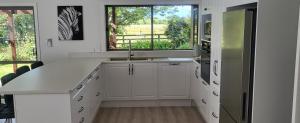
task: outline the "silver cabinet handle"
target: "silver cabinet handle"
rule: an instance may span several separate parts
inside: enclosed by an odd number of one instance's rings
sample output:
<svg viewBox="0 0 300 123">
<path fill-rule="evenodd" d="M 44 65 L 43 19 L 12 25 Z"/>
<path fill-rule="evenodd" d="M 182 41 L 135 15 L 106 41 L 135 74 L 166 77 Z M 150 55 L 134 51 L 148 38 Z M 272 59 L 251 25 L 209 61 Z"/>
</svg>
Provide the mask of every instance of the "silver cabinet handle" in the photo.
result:
<svg viewBox="0 0 300 123">
<path fill-rule="evenodd" d="M 195 70 L 195 75 L 197 79 L 199 78 L 198 73 L 199 67 L 197 66 Z"/>
<path fill-rule="evenodd" d="M 85 119 L 83 116 L 79 122 L 80 123 L 84 123 Z"/>
<path fill-rule="evenodd" d="M 80 113 L 84 111 L 84 107 L 81 107 L 79 111 L 77 112 Z"/>
<path fill-rule="evenodd" d="M 213 112 L 212 111 L 212 116 L 217 119 L 220 118 Z"/>
<path fill-rule="evenodd" d="M 97 81 L 100 77 L 99 74 L 96 78 Z"/>
<path fill-rule="evenodd" d="M 92 77 L 94 76 L 90 75 L 88 76 L 88 80 L 91 79 L 92 79 Z"/>
<path fill-rule="evenodd" d="M 202 81 L 203 85 L 207 86 L 207 83 L 204 81 Z"/>
<path fill-rule="evenodd" d="M 101 95 L 100 91 L 99 93 L 98 91 L 96 95 L 97 97 Z"/>
<path fill-rule="evenodd" d="M 98 67 L 94 70 L 97 71 L 101 68 Z"/>
<path fill-rule="evenodd" d="M 213 95 L 218 97 L 219 95 L 217 92 L 213 91 Z"/>
<path fill-rule="evenodd" d="M 218 61 L 216 59 L 214 62 L 213 72 L 215 76 L 218 76 L 217 71 L 217 66 L 218 68 L 217 64 L 218 66 Z"/>
<path fill-rule="evenodd" d="M 132 65 L 131 69 L 131 73 L 133 76 L 134 72 L 134 64 L 130 64 Z"/>
<path fill-rule="evenodd" d="M 216 85 L 221 85 L 215 81 L 212 82 Z"/>
<path fill-rule="evenodd" d="M 128 70 L 130 76 L 131 74 L 131 64 L 129 64 L 129 70 L 128 68 L 129 72 Z"/>
<path fill-rule="evenodd" d="M 77 87 L 77 91 L 78 90 L 82 89 L 83 85 L 81 84 Z"/>
<path fill-rule="evenodd" d="M 203 104 L 207 104 L 208 103 L 204 100 L 206 99 L 203 99 L 201 100 Z"/>
<path fill-rule="evenodd" d="M 79 102 L 83 100 L 83 96 L 80 96 L 77 101 Z"/>
</svg>

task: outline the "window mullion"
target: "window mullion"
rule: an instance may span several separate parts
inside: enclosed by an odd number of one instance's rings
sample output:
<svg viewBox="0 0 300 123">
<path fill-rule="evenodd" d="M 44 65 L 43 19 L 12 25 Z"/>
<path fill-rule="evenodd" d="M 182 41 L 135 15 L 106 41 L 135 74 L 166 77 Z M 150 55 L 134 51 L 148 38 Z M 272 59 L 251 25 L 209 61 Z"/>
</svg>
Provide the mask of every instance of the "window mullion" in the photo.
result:
<svg viewBox="0 0 300 123">
<path fill-rule="evenodd" d="M 153 26 L 154 22 L 154 12 L 153 8 L 154 9 L 152 4 L 151 9 L 151 50 L 154 50 L 154 42 L 153 37 L 154 39 L 153 34 L 154 36 L 153 32 L 154 34 L 154 24 Z"/>
</svg>

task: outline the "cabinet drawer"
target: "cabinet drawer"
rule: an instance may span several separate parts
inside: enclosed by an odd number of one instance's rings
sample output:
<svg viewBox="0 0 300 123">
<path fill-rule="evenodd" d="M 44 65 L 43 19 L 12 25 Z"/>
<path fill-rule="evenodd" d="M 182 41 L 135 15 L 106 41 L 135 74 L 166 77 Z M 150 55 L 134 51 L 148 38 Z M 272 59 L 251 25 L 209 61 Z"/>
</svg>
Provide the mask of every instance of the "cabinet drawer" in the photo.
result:
<svg viewBox="0 0 300 123">
<path fill-rule="evenodd" d="M 73 98 L 80 93 L 81 93 L 82 89 L 83 91 L 86 85 L 87 79 L 77 85 L 72 91 L 71 93 L 71 97 Z"/>
<path fill-rule="evenodd" d="M 216 105 L 210 108 L 211 110 L 209 116 L 210 114 L 210 123 L 219 123 L 219 115 L 220 117 L 219 113 L 220 115 L 219 111 L 220 113 L 220 108 L 219 107 L 221 106 L 218 105 Z"/>
<path fill-rule="evenodd" d="M 88 108 L 84 106 L 83 106 L 81 107 L 80 108 L 80 109 L 75 110 L 77 111 L 72 112 L 72 123 L 88 123 L 88 119 L 89 121 L 87 113 L 89 111 L 85 110 Z"/>
<path fill-rule="evenodd" d="M 220 90 L 218 88 L 212 87 L 210 90 L 209 95 L 209 99 L 212 105 L 218 105 L 220 102 Z"/>
<path fill-rule="evenodd" d="M 72 107 L 71 105 L 72 109 L 71 107 L 72 122 L 75 123 L 86 123 L 88 119 L 88 114 L 87 116 L 89 108 L 87 105 L 87 100 L 85 95 L 82 96 L 78 96 L 80 97 L 78 98 L 77 97 L 76 100 L 73 100 L 72 101 Z M 81 101 L 78 101 L 77 99 L 79 99 L 81 99 Z M 81 98 L 82 97 L 84 98 Z"/>
<path fill-rule="evenodd" d="M 87 100 L 86 90 L 85 86 L 82 90 L 72 97 L 71 102 L 72 113 L 76 113 L 81 107 L 85 107 Z"/>
<path fill-rule="evenodd" d="M 75 102 L 77 101 L 80 102 L 83 98 L 84 94 L 85 96 L 86 90 L 86 86 L 84 85 L 79 85 L 82 86 L 80 90 L 76 91 L 78 92 L 76 93 L 72 96 L 72 101 L 76 101 Z"/>
<path fill-rule="evenodd" d="M 213 88 L 220 89 L 220 82 L 216 80 L 212 80 L 211 83 L 211 85 Z"/>
</svg>

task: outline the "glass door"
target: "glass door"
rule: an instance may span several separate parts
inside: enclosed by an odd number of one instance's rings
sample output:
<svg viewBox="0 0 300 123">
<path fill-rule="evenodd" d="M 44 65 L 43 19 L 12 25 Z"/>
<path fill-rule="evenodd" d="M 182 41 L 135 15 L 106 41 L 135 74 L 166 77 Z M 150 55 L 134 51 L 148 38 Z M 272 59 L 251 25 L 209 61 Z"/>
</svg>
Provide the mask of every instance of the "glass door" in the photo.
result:
<svg viewBox="0 0 300 123">
<path fill-rule="evenodd" d="M 15 72 L 17 68 L 24 65 L 28 65 L 37 60 L 37 54 L 35 26 L 34 12 L 33 7 L 0 7 L 0 77 L 1 77 L 9 73 Z"/>
</svg>

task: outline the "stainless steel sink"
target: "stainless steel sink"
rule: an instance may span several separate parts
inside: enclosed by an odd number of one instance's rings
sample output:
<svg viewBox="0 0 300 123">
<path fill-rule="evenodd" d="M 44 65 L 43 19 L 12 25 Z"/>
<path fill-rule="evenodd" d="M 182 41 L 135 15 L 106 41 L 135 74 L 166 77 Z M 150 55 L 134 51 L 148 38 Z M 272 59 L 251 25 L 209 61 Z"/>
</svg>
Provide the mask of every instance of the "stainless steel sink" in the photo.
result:
<svg viewBox="0 0 300 123">
<path fill-rule="evenodd" d="M 110 61 L 127 61 L 129 59 L 125 58 L 110 58 Z"/>
<path fill-rule="evenodd" d="M 127 58 L 110 58 L 110 61 L 146 61 L 150 60 L 150 58 L 134 57 L 132 57 L 131 60 L 130 60 Z"/>
</svg>

